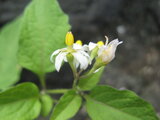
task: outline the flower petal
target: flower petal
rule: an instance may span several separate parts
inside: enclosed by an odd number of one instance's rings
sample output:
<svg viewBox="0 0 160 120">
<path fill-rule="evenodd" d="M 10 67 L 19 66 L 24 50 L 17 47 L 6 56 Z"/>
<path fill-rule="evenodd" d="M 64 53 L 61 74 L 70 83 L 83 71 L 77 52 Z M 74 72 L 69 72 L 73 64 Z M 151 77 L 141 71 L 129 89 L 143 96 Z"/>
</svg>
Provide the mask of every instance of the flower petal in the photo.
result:
<svg viewBox="0 0 160 120">
<path fill-rule="evenodd" d="M 89 53 L 87 53 L 82 50 L 77 51 L 80 52 L 80 53 L 88 58 L 89 58 L 91 57 L 87 54 Z"/>
<path fill-rule="evenodd" d="M 89 47 L 89 51 L 93 50 L 97 45 L 96 43 L 90 42 L 88 46 Z"/>
<path fill-rule="evenodd" d="M 88 60 L 86 57 L 79 52 L 75 52 L 77 53 L 73 53 L 74 58 L 78 61 L 76 62 L 79 62 L 80 66 L 80 69 L 86 69 L 88 66 L 89 61 Z"/>
<path fill-rule="evenodd" d="M 65 58 L 67 54 L 67 52 L 63 52 L 59 53 L 56 57 L 55 62 L 55 67 L 58 72 L 59 72 L 60 69 L 63 61 Z"/>
<path fill-rule="evenodd" d="M 82 46 L 82 50 L 88 52 L 89 52 L 89 48 L 88 45 L 85 44 Z"/>
<path fill-rule="evenodd" d="M 73 49 L 78 50 L 78 49 L 82 49 L 82 46 L 78 44 L 74 43 L 73 45 Z"/>
<path fill-rule="evenodd" d="M 90 65 L 92 62 L 91 58 L 90 58 L 89 54 L 83 51 L 79 51 L 80 53 L 81 54 L 87 58 L 89 62 Z"/>
<path fill-rule="evenodd" d="M 53 58 L 53 57 L 61 51 L 61 49 L 59 49 L 55 51 L 51 54 L 50 59 L 51 62 L 54 63 Z"/>
<path fill-rule="evenodd" d="M 108 45 L 108 46 L 112 46 L 116 47 L 120 44 L 124 42 L 122 41 L 118 42 L 120 41 L 117 39 L 115 39 L 111 41 Z"/>
<path fill-rule="evenodd" d="M 99 48 L 98 53 L 98 55 L 99 57 L 106 48 L 107 50 L 107 46 L 103 46 Z"/>
<path fill-rule="evenodd" d="M 80 67 L 79 66 L 79 63 L 75 58 L 73 62 L 73 63 L 76 68 Z"/>
</svg>

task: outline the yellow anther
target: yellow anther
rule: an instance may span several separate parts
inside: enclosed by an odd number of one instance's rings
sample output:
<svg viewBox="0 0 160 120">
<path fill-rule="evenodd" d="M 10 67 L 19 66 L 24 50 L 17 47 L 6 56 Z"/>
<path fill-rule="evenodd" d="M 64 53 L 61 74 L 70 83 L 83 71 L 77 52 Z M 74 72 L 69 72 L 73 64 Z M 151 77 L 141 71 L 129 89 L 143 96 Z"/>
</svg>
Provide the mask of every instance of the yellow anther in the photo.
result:
<svg viewBox="0 0 160 120">
<path fill-rule="evenodd" d="M 102 41 L 98 41 L 97 43 L 98 47 L 100 47 L 104 45 L 104 42 Z"/>
<path fill-rule="evenodd" d="M 73 32 L 68 32 L 66 35 L 66 40 L 65 41 L 66 45 L 71 46 L 73 45 L 74 41 L 74 37 L 72 33 Z"/>
<path fill-rule="evenodd" d="M 82 41 L 81 40 L 77 40 L 76 43 L 77 44 L 81 45 L 82 47 Z"/>
</svg>

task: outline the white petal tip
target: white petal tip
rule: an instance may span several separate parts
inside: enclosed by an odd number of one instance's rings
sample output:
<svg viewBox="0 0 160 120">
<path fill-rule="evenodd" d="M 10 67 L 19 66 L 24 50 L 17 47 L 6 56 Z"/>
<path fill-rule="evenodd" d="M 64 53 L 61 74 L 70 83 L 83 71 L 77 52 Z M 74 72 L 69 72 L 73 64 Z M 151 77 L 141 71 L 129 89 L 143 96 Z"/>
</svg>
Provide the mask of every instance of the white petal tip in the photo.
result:
<svg viewBox="0 0 160 120">
<path fill-rule="evenodd" d="M 122 44 L 123 42 L 124 41 L 120 41 L 119 44 Z"/>
</svg>

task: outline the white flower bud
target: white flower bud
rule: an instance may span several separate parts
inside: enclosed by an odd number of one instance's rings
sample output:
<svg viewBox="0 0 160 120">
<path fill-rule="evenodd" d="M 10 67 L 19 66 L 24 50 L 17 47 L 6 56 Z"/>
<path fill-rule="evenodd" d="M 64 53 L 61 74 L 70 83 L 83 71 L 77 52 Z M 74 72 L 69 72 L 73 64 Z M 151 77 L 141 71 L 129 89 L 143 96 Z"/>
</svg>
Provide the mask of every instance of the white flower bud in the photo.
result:
<svg viewBox="0 0 160 120">
<path fill-rule="evenodd" d="M 98 59 L 101 59 L 104 64 L 107 64 L 115 58 L 115 52 L 118 45 L 122 43 L 122 41 L 120 42 L 119 43 L 118 39 L 116 39 L 112 41 L 108 44 L 108 42 L 106 42 L 106 44 L 99 49 L 98 54 Z"/>
</svg>

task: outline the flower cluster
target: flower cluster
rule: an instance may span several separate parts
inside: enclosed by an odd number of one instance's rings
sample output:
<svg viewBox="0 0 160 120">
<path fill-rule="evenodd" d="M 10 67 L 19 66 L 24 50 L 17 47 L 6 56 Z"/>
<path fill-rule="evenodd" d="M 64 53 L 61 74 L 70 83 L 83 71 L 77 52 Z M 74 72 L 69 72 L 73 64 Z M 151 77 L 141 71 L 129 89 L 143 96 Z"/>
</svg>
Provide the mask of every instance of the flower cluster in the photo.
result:
<svg viewBox="0 0 160 120">
<path fill-rule="evenodd" d="M 64 62 L 68 62 L 72 68 L 73 69 L 81 68 L 79 69 L 81 70 L 85 70 L 88 66 L 88 65 L 92 64 L 93 59 L 95 59 L 95 64 L 96 65 L 92 66 L 96 68 L 93 70 L 96 70 L 103 66 L 107 64 L 114 59 L 117 46 L 123 42 L 121 41 L 120 43 L 117 38 L 109 43 L 108 42 L 108 37 L 106 36 L 105 35 L 106 39 L 105 45 L 102 40 L 96 43 L 90 42 L 89 45 L 82 45 L 82 41 L 81 40 L 77 40 L 74 44 L 74 37 L 72 33 L 71 32 L 67 32 L 65 42 L 67 46 L 66 48 L 59 49 L 53 52 L 50 58 L 51 62 L 55 63 L 55 67 L 57 71 L 59 71 L 63 63 Z"/>
</svg>

